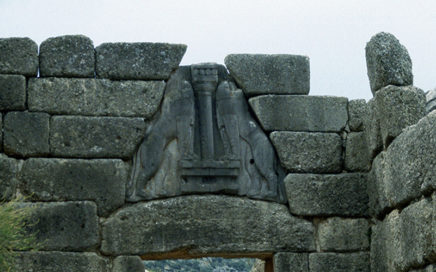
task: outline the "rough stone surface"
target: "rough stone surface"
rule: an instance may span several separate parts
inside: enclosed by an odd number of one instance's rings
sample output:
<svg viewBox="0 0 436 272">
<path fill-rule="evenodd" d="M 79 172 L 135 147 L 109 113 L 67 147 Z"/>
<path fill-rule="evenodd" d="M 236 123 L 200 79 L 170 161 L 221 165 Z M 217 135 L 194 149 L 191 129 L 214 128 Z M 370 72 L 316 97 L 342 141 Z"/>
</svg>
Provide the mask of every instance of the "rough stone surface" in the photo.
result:
<svg viewBox="0 0 436 272">
<path fill-rule="evenodd" d="M 41 250 L 48 250 L 75 251 L 84 251 L 96 247 L 99 241 L 99 232 L 97 210 L 95 203 L 87 201 L 81 202 L 62 202 L 40 203 L 23 203 L 19 206 L 29 207 L 33 207 L 32 215 L 26 221 L 28 233 L 35 233 L 37 238 L 37 242 L 41 243 Z"/>
<path fill-rule="evenodd" d="M 47 39 L 40 44 L 39 58 L 40 64 L 40 75 L 44 77 L 49 76 L 80 77 L 94 77 L 95 56 L 94 51 L 94 46 L 92 40 L 85 36 L 81 35 L 66 35 Z"/>
<path fill-rule="evenodd" d="M 366 175 L 358 173 L 348 173 L 350 174 L 326 175 L 304 174 L 289 174 L 285 179 L 285 184 L 291 213 L 299 215 L 316 216 L 366 216 L 368 208 L 368 198 L 366 190 Z"/>
<path fill-rule="evenodd" d="M 432 265 L 434 264 L 430 265 L 429 264 L 426 268 L 414 270 L 410 270 L 410 272 L 435 272 L 436 270 L 436 264 Z"/>
<path fill-rule="evenodd" d="M 20 74 L 28 76 L 37 76 L 38 66 L 39 61 L 38 58 L 38 46 L 35 42 L 28 38 L 0 38 L 0 74 Z"/>
<path fill-rule="evenodd" d="M 60 78 L 35 78 L 29 80 L 28 97 L 29 110 L 34 111 L 42 111 L 54 114 L 106 116 L 124 116 L 129 117 L 134 116 L 139 117 L 150 118 L 157 110 L 159 106 L 164 92 L 165 84 L 163 81 L 114 81 L 103 79 L 82 79 Z"/>
<path fill-rule="evenodd" d="M 104 254 L 113 255 L 140 255 L 145 256 L 167 252 L 174 252 L 177 256 L 194 257 L 200 255 L 218 253 L 245 253 L 288 251 L 298 252 L 314 250 L 313 226 L 310 222 L 291 216 L 285 205 L 270 202 L 251 200 L 244 198 L 208 195 L 210 196 L 186 196 L 140 203 L 130 206 L 119 211 L 108 219 L 103 225 L 102 232 L 103 237 L 101 250 Z"/>
<path fill-rule="evenodd" d="M 105 259 L 93 253 L 54 252 L 21 252 L 17 255 L 16 262 L 14 267 L 16 271 L 29 272 L 35 272 L 39 271 L 44 272 L 82 272 L 86 271 L 99 272 L 110 272 L 109 267 L 109 262 Z"/>
<path fill-rule="evenodd" d="M 230 54 L 225 59 L 225 63 L 231 75 L 242 89 L 247 96 L 266 94 L 308 94 L 310 89 L 310 75 L 309 58 L 305 56 L 293 55 L 275 55 L 253 54 Z"/>
<path fill-rule="evenodd" d="M 346 253 L 348 254 L 340 253 L 313 253 L 309 255 L 309 266 L 311 272 L 324 272 L 328 271 L 343 272 L 370 272 L 369 257 L 369 253 L 365 252 L 360 252 L 358 253 Z"/>
<path fill-rule="evenodd" d="M 26 78 L 21 75 L 0 75 L 0 110 L 4 111 L 5 110 L 24 110 L 26 101 Z"/>
<path fill-rule="evenodd" d="M 309 265 L 308 254 L 304 253 L 293 253 L 281 252 L 274 255 L 274 261 L 273 259 L 274 267 L 274 272 L 309 272 Z"/>
<path fill-rule="evenodd" d="M 348 124 L 351 131 L 363 131 L 364 127 L 364 120 L 367 116 L 369 113 L 369 109 L 365 99 L 359 99 L 355 100 L 350 100 L 348 104 L 348 113 L 349 117 Z"/>
<path fill-rule="evenodd" d="M 421 266 L 428 262 L 434 262 L 436 259 L 436 219 L 435 200 L 433 196 L 433 201 L 431 198 L 423 199 L 406 207 L 400 214 L 397 209 L 387 215 L 384 221 L 377 221 L 372 230 L 371 257 L 371 263 L 372 271 L 378 272 L 385 271 L 406 271 L 413 266 Z"/>
<path fill-rule="evenodd" d="M 429 113 L 434 110 L 436 109 L 436 88 L 432 90 L 427 92 L 426 95 L 426 112 Z"/>
<path fill-rule="evenodd" d="M 128 172 L 128 166 L 120 160 L 109 160 L 99 159 L 93 160 L 71 159 L 45 159 L 41 158 L 35 159 L 32 158 L 25 161 L 20 172 L 20 191 L 33 200 L 46 201 L 60 201 L 91 200 L 96 202 L 99 215 L 106 216 L 112 211 L 124 204 L 125 196 L 125 189 Z"/>
<path fill-rule="evenodd" d="M 144 272 L 145 268 L 143 263 L 140 257 L 136 256 L 119 256 L 114 259 L 113 264 L 112 272 Z"/>
<path fill-rule="evenodd" d="M 386 152 L 381 152 L 373 161 L 371 170 L 368 175 L 368 185 L 369 207 L 369 212 L 371 216 L 376 217 L 383 214 L 384 211 L 389 207 L 389 203 L 385 192 L 384 183 L 384 178 L 385 173 L 384 169 L 386 168 L 385 159 L 384 159 Z"/>
<path fill-rule="evenodd" d="M 370 184 L 374 189 L 372 193 L 373 200 L 371 205 L 375 211 L 379 213 L 386 207 L 395 207 L 402 204 L 419 197 L 422 193 L 431 192 L 436 189 L 436 167 L 436 153 L 434 149 L 436 145 L 436 112 L 432 112 L 421 120 L 415 125 L 409 127 L 399 136 L 395 139 L 386 152 L 383 157 L 377 160 L 377 164 L 373 163 L 373 169 L 375 166 L 375 180 Z"/>
<path fill-rule="evenodd" d="M 264 130 L 270 131 L 277 130 L 300 131 L 325 132 L 338 132 L 344 129 L 348 120 L 347 105 L 347 98 L 340 97 L 318 96 L 282 95 L 264 95 L 248 99 L 250 104 L 261 124 Z"/>
<path fill-rule="evenodd" d="M 96 70 L 98 77 L 104 78 L 125 79 L 165 80 L 169 78 L 171 72 L 177 68 L 187 48 L 187 45 L 177 44 L 155 43 L 104 43 L 96 48 Z"/>
<path fill-rule="evenodd" d="M 3 151 L 3 115 L 4 114 L 0 113 L 0 129 L 1 127 L 0 132 L 0 151 Z"/>
<path fill-rule="evenodd" d="M 50 150 L 53 155 L 64 157 L 109 157 L 130 158 L 144 134 L 146 125 L 142 118 L 104 117 L 88 117 L 66 116 L 54 116 L 51 120 L 50 143 Z"/>
<path fill-rule="evenodd" d="M 369 249 L 369 222 L 365 219 L 345 219 L 337 217 L 333 217 L 319 223 L 317 233 L 318 241 L 321 251 L 364 251 Z"/>
<path fill-rule="evenodd" d="M 367 70 L 370 83 L 371 90 L 374 95 L 380 89 L 388 85 L 404 86 L 413 84 L 412 63 L 407 50 L 392 34 L 382 32 L 373 36 L 367 44 L 365 49 L 366 53 Z"/>
<path fill-rule="evenodd" d="M 424 92 L 422 90 L 412 86 L 401 87 L 393 86 L 391 85 L 379 90 L 375 95 L 375 99 L 377 110 L 376 109 L 380 122 L 380 130 L 383 143 L 385 148 L 389 145 L 391 141 L 403 131 L 403 129 L 418 122 L 425 114 L 425 110 L 426 100 Z"/>
<path fill-rule="evenodd" d="M 272 132 L 270 135 L 271 140 L 277 151 L 282 166 L 291 172 L 316 173 L 337 173 L 341 171 L 342 167 L 342 139 L 337 133 L 321 133 L 299 132 L 282 132 Z"/>
<path fill-rule="evenodd" d="M 12 158 L 9 158 L 3 154 L 0 154 L 0 200 L 10 200 L 15 192 L 17 181 L 16 177 L 18 169 L 18 161 Z"/>
<path fill-rule="evenodd" d="M 368 147 L 366 140 L 366 136 L 365 136 L 364 132 L 352 132 L 347 135 L 345 150 L 345 166 L 344 164 L 346 170 L 352 172 L 367 172 L 370 168 L 371 158 L 369 154 Z"/>
<path fill-rule="evenodd" d="M 369 99 L 368 104 L 369 113 L 364 120 L 364 131 L 368 148 L 370 158 L 374 158 L 383 148 L 383 144 L 380 131 L 380 117 L 377 111 L 376 102 L 374 98 L 370 100 Z"/>
<path fill-rule="evenodd" d="M 38 156 L 47 155 L 49 152 L 49 123 L 50 115 L 46 113 L 16 112 L 8 112 L 4 118 L 4 150 L 6 154 L 24 156 Z"/>
</svg>

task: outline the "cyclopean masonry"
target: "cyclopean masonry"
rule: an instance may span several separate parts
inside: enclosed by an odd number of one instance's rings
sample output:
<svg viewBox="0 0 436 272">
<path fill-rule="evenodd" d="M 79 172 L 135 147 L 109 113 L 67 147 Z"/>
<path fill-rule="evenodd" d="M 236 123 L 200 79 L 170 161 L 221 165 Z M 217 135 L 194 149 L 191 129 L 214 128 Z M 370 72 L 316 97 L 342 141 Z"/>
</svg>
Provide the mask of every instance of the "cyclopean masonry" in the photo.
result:
<svg viewBox="0 0 436 272">
<path fill-rule="evenodd" d="M 23 251 L 17 256 L 16 269 L 20 271 L 70 271 L 121 272 L 144 271 L 142 260 L 193 258 L 206 256 L 237 257 L 255 257 L 265 260 L 265 270 L 269 272 L 371 271 L 396 272 L 434 271 L 436 260 L 436 177 L 436 117 L 434 91 L 426 93 L 413 85 L 412 63 L 406 48 L 391 34 L 379 33 L 370 40 L 366 47 L 369 89 L 375 97 L 369 101 L 327 96 L 310 96 L 309 57 L 293 55 L 233 54 L 224 59 L 226 66 L 212 63 L 178 66 L 186 50 L 186 45 L 158 43 L 105 43 L 95 48 L 91 40 L 81 35 L 49 38 L 39 47 L 28 38 L 0 38 L 0 189 L 6 202 L 19 194 L 28 197 L 22 205 L 35 207 L 27 231 L 37 233 L 37 240 L 43 242 L 40 251 Z"/>
</svg>

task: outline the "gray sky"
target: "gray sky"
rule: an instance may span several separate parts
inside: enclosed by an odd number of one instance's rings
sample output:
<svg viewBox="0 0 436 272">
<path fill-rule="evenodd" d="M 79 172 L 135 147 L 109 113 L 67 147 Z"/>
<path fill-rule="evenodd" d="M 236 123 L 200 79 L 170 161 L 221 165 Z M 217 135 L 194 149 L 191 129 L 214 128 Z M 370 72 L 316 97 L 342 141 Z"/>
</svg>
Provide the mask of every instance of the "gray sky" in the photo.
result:
<svg viewBox="0 0 436 272">
<path fill-rule="evenodd" d="M 436 0 L 300 0 L 151 0 L 68 0 L 0 0 L 0 37 L 30 37 L 39 44 L 47 38 L 67 34 L 83 34 L 91 38 L 96 46 L 104 42 L 159 42 L 182 43 L 189 45 L 182 64 L 205 62 L 223 63 L 224 57 L 231 53 L 295 54 L 310 56 L 311 69 L 311 95 L 329 95 L 368 99 L 372 97 L 366 73 L 364 46 L 371 36 L 381 31 L 393 33 L 409 51 L 413 62 L 414 84 L 426 91 L 436 87 Z"/>
</svg>

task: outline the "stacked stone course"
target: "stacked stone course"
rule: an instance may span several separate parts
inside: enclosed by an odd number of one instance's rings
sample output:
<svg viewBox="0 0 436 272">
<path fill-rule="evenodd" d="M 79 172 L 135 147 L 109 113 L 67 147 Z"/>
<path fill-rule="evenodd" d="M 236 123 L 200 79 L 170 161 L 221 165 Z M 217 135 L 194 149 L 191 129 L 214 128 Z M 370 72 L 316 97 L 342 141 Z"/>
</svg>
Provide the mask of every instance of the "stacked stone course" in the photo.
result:
<svg viewBox="0 0 436 272">
<path fill-rule="evenodd" d="M 154 43 L 106 43 L 95 48 L 91 39 L 81 35 L 50 38 L 41 44 L 39 54 L 35 43 L 27 38 L 0 39 L 0 151 L 0 189 L 7 201 L 20 193 L 29 199 L 21 205 L 37 207 L 29 220 L 38 222 L 28 231 L 37 231 L 39 241 L 45 241 L 40 252 L 22 252 L 17 260 L 17 268 L 22 271 L 62 271 L 68 266 L 73 271 L 119 272 L 143 271 L 141 259 L 192 258 L 204 256 L 257 257 L 267 260 L 266 271 L 357 271 L 432 271 L 436 258 L 436 222 L 435 217 L 436 157 L 436 111 L 425 116 L 425 94 L 412 85 L 411 62 L 406 50 L 391 34 L 379 33 L 367 45 L 368 74 L 374 98 L 368 102 L 328 96 L 309 96 L 310 82 L 309 60 L 306 56 L 234 54 L 224 59 L 231 79 L 243 91 L 255 116 L 274 147 L 285 173 L 287 204 L 223 195 L 187 195 L 128 204 L 126 200 L 126 186 L 131 174 L 133 154 L 150 127 L 149 123 L 159 116 L 167 82 L 178 66 L 186 50 L 186 45 Z"/>
</svg>

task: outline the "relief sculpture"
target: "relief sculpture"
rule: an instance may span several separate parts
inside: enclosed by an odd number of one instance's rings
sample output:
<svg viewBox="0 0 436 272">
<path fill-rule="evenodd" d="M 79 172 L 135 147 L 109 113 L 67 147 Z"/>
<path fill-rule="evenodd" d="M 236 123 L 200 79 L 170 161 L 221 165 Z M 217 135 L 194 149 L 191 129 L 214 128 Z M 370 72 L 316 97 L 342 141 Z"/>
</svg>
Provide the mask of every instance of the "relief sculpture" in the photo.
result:
<svg viewBox="0 0 436 272">
<path fill-rule="evenodd" d="M 206 63 L 179 68 L 168 81 L 160 113 L 149 128 L 133 159 L 132 173 L 127 189 L 127 199 L 132 202 L 188 194 L 215 193 L 231 194 L 286 203 L 283 181 L 284 173 L 279 164 L 273 147 L 269 140 L 250 113 L 243 92 L 235 86 L 223 66 L 211 63 Z"/>
</svg>

